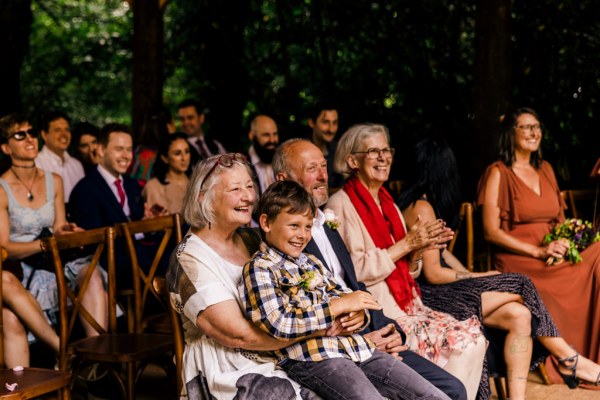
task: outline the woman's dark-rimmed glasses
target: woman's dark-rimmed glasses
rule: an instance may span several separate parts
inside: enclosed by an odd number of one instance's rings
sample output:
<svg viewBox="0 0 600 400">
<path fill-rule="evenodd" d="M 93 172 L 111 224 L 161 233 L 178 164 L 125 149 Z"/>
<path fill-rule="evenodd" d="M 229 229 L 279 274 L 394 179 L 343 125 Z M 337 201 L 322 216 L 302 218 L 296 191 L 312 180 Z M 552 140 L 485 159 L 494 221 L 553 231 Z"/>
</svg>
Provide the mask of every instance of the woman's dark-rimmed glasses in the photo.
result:
<svg viewBox="0 0 600 400">
<path fill-rule="evenodd" d="M 369 159 L 376 159 L 381 156 L 383 158 L 392 158 L 395 152 L 395 149 L 390 147 L 380 149 L 378 148 L 369 148 L 368 150 L 364 151 L 357 151 L 350 153 L 353 154 L 366 154 L 366 158 Z"/>
<path fill-rule="evenodd" d="M 235 161 L 239 162 L 246 163 L 247 159 L 243 154 L 237 153 L 231 153 L 227 154 L 223 154 L 219 156 L 209 171 L 205 176 L 202 181 L 200 185 L 200 191 L 203 185 L 207 179 L 214 171 L 218 165 L 229 168 L 233 165 Z"/>
</svg>

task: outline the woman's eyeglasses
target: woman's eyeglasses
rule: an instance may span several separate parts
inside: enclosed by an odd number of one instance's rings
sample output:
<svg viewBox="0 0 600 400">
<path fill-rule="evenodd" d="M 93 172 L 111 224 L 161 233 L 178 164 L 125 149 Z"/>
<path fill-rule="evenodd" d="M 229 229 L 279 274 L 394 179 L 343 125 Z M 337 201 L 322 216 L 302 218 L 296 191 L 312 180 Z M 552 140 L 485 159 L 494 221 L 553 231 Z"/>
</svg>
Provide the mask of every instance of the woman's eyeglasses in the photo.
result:
<svg viewBox="0 0 600 400">
<path fill-rule="evenodd" d="M 353 154 L 366 154 L 366 158 L 369 159 L 376 159 L 380 157 L 385 158 L 392 158 L 395 152 L 395 148 L 386 147 L 388 148 L 381 148 L 383 149 L 375 148 L 369 148 L 368 150 L 364 151 L 357 151 L 350 153 Z"/>
<path fill-rule="evenodd" d="M 29 129 L 15 132 L 8 137 L 8 139 L 14 138 L 17 141 L 21 141 L 25 139 L 28 134 L 31 138 L 36 139 L 38 138 L 38 132 L 36 131 L 32 128 Z"/>
<path fill-rule="evenodd" d="M 203 185 L 207 179 L 214 171 L 218 165 L 229 168 L 233 165 L 235 161 L 243 163 L 246 163 L 247 159 L 243 154 L 237 153 L 231 153 L 227 154 L 223 154 L 219 156 L 209 171 L 205 176 L 200 185 L 200 191 Z"/>
<path fill-rule="evenodd" d="M 527 132 L 541 132 L 543 129 L 543 125 L 539 124 L 528 124 L 526 125 L 521 125 L 517 126 L 517 128 Z"/>
</svg>

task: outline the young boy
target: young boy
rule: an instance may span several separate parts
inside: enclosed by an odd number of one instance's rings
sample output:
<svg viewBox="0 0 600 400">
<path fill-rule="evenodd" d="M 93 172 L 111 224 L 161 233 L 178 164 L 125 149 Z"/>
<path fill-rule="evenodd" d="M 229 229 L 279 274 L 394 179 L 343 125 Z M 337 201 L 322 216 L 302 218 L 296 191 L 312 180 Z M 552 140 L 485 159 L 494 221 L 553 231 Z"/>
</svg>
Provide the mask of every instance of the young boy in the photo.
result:
<svg viewBox="0 0 600 400">
<path fill-rule="evenodd" d="M 359 291 L 354 292 L 337 283 L 316 257 L 302 252 L 311 238 L 312 223 L 316 210 L 312 197 L 296 182 L 280 181 L 271 185 L 264 193 L 258 205 L 259 222 L 264 238 L 259 250 L 245 266 L 239 288 L 245 313 L 261 330 L 274 337 L 291 341 L 289 346 L 275 352 L 279 364 L 292 379 L 309 388 L 325 399 L 380 399 L 384 396 L 390 399 L 449 399 L 444 394 L 399 360 L 376 349 L 373 343 L 358 334 L 369 322 L 368 309 L 381 309 L 370 293 Z M 326 331 L 337 335 L 328 337 Z"/>
</svg>

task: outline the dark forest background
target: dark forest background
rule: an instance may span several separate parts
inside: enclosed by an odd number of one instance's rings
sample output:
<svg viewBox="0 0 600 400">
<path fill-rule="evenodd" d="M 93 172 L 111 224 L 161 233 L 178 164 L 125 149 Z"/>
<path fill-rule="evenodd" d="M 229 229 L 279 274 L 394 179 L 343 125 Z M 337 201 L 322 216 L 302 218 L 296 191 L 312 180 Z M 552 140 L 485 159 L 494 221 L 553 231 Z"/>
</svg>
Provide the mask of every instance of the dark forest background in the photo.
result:
<svg viewBox="0 0 600 400">
<path fill-rule="evenodd" d="M 591 187 L 587 176 L 599 155 L 600 21 L 597 16 L 597 1 L 519 0 L 426 0 L 344 1 L 322 0 L 286 1 L 146 0 L 133 3 L 111 0 L 0 0 L 0 115 L 20 109 L 35 118 L 46 110 L 58 108 L 67 111 L 74 121 L 86 120 L 99 125 L 112 120 L 134 124 L 138 139 L 141 121 L 162 102 L 174 113 L 177 102 L 192 96 L 205 103 L 207 115 L 206 131 L 220 139 L 229 150 L 246 150 L 249 119 L 257 111 L 274 117 L 284 138 L 308 134 L 306 121 L 311 104 L 322 98 L 335 98 L 340 104 L 340 136 L 353 122 L 381 122 L 389 127 L 397 151 L 394 179 L 411 170 L 403 161 L 414 142 L 427 135 L 446 138 L 458 155 L 467 196 L 472 196 L 482 168 L 494 159 L 497 121 L 508 105 L 527 105 L 538 111 L 545 126 L 543 149 L 545 158 L 553 164 L 563 189 Z"/>
</svg>

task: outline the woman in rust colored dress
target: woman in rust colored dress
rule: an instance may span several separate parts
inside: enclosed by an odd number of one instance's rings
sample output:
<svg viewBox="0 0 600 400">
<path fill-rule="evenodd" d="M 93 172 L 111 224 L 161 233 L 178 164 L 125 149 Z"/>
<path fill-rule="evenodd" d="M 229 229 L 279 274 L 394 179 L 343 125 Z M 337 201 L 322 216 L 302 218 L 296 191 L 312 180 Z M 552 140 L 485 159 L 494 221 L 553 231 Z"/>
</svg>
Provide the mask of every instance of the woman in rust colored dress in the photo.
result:
<svg viewBox="0 0 600 400">
<path fill-rule="evenodd" d="M 503 272 L 512 272 L 525 274 L 531 278 L 565 340 L 574 347 L 573 355 L 559 360 L 554 359 L 554 364 L 566 382 L 575 385 L 581 380 L 597 387 L 600 377 L 596 367 L 585 356 L 596 362 L 600 361 L 600 290 L 600 243 L 593 244 L 581 253 L 583 261 L 575 265 L 565 261 L 548 266 L 546 262 L 549 258 L 560 259 L 566 254 L 569 245 L 563 240 L 554 241 L 546 245 L 542 244 L 543 237 L 556 224 L 564 220 L 564 205 L 554 173 L 550 164 L 542 160 L 540 148 L 542 130 L 538 115 L 531 109 L 521 108 L 507 114 L 501 124 L 503 129 L 500 140 L 500 160 L 488 166 L 479 183 L 477 204 L 481 206 L 485 239 L 494 246 L 494 267 Z M 560 379 L 548 362 L 551 377 L 555 382 Z"/>
</svg>

